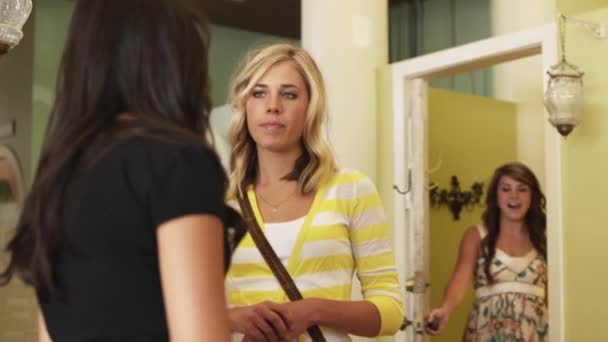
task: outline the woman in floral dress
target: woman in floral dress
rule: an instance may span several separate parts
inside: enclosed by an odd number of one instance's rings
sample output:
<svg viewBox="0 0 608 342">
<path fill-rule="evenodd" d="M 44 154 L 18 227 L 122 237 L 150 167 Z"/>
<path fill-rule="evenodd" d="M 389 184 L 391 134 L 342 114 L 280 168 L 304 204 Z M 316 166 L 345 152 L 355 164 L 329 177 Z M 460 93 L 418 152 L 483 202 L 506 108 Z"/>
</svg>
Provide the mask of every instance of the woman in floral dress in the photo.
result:
<svg viewBox="0 0 608 342">
<path fill-rule="evenodd" d="M 510 163 L 497 168 L 491 181 L 486 198 L 487 207 L 482 217 L 484 224 L 469 227 L 462 238 L 457 264 L 446 289 L 441 305 L 429 313 L 426 320 L 437 323 L 427 327 L 428 334 L 437 335 L 443 331 L 451 315 L 462 301 L 472 281 L 475 289 L 475 300 L 464 331 L 463 342 L 496 342 L 515 341 L 536 342 L 548 340 L 548 320 L 546 296 L 547 281 L 546 260 L 546 230 L 545 199 L 537 179 L 530 169 L 520 163 Z"/>
</svg>

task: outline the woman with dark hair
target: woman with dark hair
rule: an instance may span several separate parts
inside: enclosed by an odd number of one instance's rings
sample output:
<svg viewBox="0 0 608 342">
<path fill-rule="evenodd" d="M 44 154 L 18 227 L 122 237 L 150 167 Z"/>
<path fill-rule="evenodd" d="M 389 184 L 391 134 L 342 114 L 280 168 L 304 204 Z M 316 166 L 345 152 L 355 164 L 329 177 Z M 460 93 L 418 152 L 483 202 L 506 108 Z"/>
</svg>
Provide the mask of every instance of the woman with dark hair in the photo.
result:
<svg viewBox="0 0 608 342">
<path fill-rule="evenodd" d="M 227 179 L 209 138 L 208 33 L 205 25 L 193 10 L 177 0 L 81 0 L 75 7 L 59 72 L 57 90 L 36 175 L 17 225 L 16 235 L 7 247 L 12 259 L 0 275 L 0 283 L 6 283 L 16 275 L 35 288 L 40 308 L 41 339 L 65 342 L 78 341 L 229 341 L 229 327 L 223 283 L 230 252 L 225 228 L 238 218 L 223 204 Z M 237 243 L 239 234 L 229 236 Z"/>
<path fill-rule="evenodd" d="M 462 239 L 457 264 L 445 292 L 442 304 L 431 311 L 427 318 L 429 322 L 434 322 L 436 326 L 427 327 L 427 332 L 436 336 L 444 329 L 452 313 L 462 301 L 473 279 L 475 290 L 475 300 L 463 337 L 463 341 L 546 341 L 548 337 L 548 320 L 546 294 L 547 283 L 546 258 L 547 251 L 546 232 L 545 198 L 540 188 L 539 182 L 531 170 L 523 164 L 515 162 L 506 164 L 496 169 L 488 190 L 486 200 L 486 209 L 483 214 L 483 224 L 468 228 Z"/>
</svg>

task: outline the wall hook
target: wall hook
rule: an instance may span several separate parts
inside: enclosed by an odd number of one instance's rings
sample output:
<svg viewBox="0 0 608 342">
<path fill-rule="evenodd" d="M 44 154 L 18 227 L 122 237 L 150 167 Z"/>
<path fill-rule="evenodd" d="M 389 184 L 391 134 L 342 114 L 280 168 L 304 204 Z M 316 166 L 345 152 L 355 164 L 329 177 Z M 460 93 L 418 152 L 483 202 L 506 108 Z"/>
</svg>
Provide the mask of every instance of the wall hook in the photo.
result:
<svg viewBox="0 0 608 342">
<path fill-rule="evenodd" d="M 397 185 L 393 185 L 393 189 L 399 194 L 401 195 L 405 195 L 409 193 L 411 190 L 411 169 L 408 169 L 408 187 L 404 190 L 400 190 L 398 186 Z"/>
</svg>

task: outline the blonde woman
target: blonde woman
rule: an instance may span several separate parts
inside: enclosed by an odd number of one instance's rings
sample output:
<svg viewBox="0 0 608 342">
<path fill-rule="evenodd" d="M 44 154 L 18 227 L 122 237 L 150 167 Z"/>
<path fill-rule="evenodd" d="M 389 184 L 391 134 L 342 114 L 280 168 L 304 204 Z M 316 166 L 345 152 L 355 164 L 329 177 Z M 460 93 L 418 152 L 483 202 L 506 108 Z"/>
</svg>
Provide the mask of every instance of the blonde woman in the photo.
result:
<svg viewBox="0 0 608 342">
<path fill-rule="evenodd" d="M 243 196 L 248 200 L 267 239 L 303 294 L 303 300 L 290 303 L 248 233 L 236 250 L 227 279 L 227 287 L 232 331 L 245 336 L 244 341 L 276 341 L 307 340 L 306 328 L 319 324 L 327 341 L 350 341 L 348 334 L 366 336 L 391 335 L 397 331 L 403 319 L 403 306 L 389 233 L 380 199 L 373 183 L 361 172 L 339 168 L 322 133 L 322 127 L 326 120 L 326 96 L 322 77 L 314 61 L 305 50 L 286 44 L 276 44 L 251 51 L 233 82 L 231 93 L 232 106 L 235 113 L 229 131 L 232 148 L 229 198 Z M 363 300 L 351 300 L 353 274 L 361 281 Z"/>
</svg>

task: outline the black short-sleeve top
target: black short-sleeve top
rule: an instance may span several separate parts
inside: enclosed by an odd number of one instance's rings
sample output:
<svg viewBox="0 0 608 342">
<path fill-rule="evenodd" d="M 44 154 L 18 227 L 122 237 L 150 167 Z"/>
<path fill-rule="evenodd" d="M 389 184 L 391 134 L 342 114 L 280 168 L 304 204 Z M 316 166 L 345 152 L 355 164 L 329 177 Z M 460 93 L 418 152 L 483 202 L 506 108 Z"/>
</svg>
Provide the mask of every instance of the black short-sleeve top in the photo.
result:
<svg viewBox="0 0 608 342">
<path fill-rule="evenodd" d="M 209 152 L 185 143 L 170 142 L 149 138 L 132 138 L 107 149 L 97 160 L 78 174 L 68 189 L 64 202 L 63 229 L 68 246 L 53 261 L 55 275 L 61 294 L 61 300 L 49 300 L 39 295 L 39 300 L 52 340 L 62 342 L 85 341 L 169 341 L 163 301 L 158 263 L 156 229 L 159 225 L 171 219 L 191 214 L 210 214 L 222 218 L 225 212 L 224 197 L 224 181 L 218 160 Z M 224 241 L 225 259 L 216 262 L 227 262 L 229 250 Z"/>
</svg>

